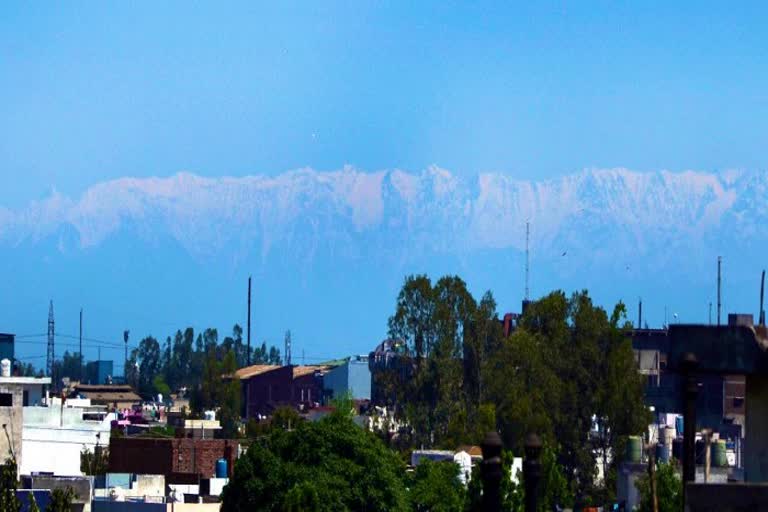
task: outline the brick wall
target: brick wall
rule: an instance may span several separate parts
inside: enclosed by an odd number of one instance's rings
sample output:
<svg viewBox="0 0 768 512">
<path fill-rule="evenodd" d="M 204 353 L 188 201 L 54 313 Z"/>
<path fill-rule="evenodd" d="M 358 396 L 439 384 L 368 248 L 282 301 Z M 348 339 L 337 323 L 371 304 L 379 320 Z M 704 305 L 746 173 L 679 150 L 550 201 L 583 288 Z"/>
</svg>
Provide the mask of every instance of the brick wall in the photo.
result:
<svg viewBox="0 0 768 512">
<path fill-rule="evenodd" d="M 238 452 L 239 442 L 235 440 L 205 439 L 154 439 L 116 438 L 112 437 L 110 441 L 109 462 L 110 472 L 120 473 L 153 474 L 168 475 L 172 473 L 195 474 L 205 478 L 215 476 L 216 461 L 221 458 L 227 459 L 230 476 Z"/>
</svg>

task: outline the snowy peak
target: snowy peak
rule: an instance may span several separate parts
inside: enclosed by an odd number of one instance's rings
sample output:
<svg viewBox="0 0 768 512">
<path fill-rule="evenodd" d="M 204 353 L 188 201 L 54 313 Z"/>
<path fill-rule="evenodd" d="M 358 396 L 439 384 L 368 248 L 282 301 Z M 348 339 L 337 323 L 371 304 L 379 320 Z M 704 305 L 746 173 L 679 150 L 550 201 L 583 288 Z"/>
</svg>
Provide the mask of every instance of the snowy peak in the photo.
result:
<svg viewBox="0 0 768 512">
<path fill-rule="evenodd" d="M 533 225 L 532 242 L 535 248 L 569 244 L 617 250 L 621 244 L 631 243 L 631 249 L 643 251 L 670 240 L 698 243 L 723 229 L 723 221 L 729 221 L 728 237 L 764 235 L 768 211 L 762 199 L 768 189 L 768 179 L 759 173 L 636 172 L 625 169 L 593 169 L 547 181 L 522 181 L 503 174 L 485 173 L 470 179 L 461 178 L 436 165 L 416 174 L 400 170 L 365 172 L 349 167 L 327 173 L 305 168 L 273 176 L 204 178 L 187 172 L 164 178 L 123 178 L 94 185 L 76 199 L 55 193 L 20 210 L 0 209 L 0 244 L 8 246 L 37 242 L 64 229 L 75 229 L 81 248 L 96 247 L 129 226 L 147 237 L 170 236 L 196 257 L 214 256 L 234 246 L 264 257 L 275 250 L 314 251 L 324 247 L 343 247 L 362 242 L 374 250 L 387 247 L 401 253 L 412 251 L 464 252 L 480 249 L 523 249 L 525 220 Z"/>
</svg>

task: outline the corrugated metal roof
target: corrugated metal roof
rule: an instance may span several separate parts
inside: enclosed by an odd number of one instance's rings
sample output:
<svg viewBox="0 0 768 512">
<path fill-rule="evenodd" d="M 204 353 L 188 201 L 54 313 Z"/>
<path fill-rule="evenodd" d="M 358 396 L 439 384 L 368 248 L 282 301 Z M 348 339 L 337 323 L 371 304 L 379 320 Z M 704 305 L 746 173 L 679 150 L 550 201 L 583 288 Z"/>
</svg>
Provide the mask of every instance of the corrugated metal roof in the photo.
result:
<svg viewBox="0 0 768 512">
<path fill-rule="evenodd" d="M 235 377 L 239 379 L 246 379 L 280 368 L 280 366 L 276 365 L 254 365 L 245 367 L 238 369 L 235 373 Z"/>
</svg>

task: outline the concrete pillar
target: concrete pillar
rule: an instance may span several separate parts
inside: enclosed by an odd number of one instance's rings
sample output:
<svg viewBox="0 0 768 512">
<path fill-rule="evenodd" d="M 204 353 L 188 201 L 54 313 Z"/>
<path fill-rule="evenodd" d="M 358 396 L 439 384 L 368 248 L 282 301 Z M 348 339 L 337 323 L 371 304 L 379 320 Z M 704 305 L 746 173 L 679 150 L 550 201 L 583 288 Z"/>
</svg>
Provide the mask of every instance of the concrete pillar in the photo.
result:
<svg viewBox="0 0 768 512">
<path fill-rule="evenodd" d="M 742 454 L 744 466 L 745 481 L 754 483 L 759 482 L 768 482 L 768 375 L 747 375 L 746 380 L 745 441 Z"/>
<path fill-rule="evenodd" d="M 500 485 L 503 473 L 501 456 L 502 452 L 502 443 L 498 432 L 489 432 L 481 445 L 483 460 L 481 464 L 481 476 L 483 485 L 482 510 L 488 512 L 501 512 L 501 502 Z"/>
<path fill-rule="evenodd" d="M 540 456 L 542 448 L 542 442 L 536 434 L 529 434 L 526 439 L 524 450 L 525 450 L 525 459 L 523 463 L 525 494 L 525 512 L 538 512 L 538 501 L 540 490 L 540 481 L 542 477 L 542 466 L 540 460 Z"/>
<path fill-rule="evenodd" d="M 694 354 L 690 353 L 686 353 L 683 358 L 681 365 L 683 372 L 683 394 L 684 424 L 683 428 L 684 432 L 683 447 L 683 483 L 691 482 L 695 482 L 695 446 L 696 424 L 696 402 L 698 394 L 698 381 L 696 377 L 695 372 L 698 367 L 698 361 Z"/>
</svg>

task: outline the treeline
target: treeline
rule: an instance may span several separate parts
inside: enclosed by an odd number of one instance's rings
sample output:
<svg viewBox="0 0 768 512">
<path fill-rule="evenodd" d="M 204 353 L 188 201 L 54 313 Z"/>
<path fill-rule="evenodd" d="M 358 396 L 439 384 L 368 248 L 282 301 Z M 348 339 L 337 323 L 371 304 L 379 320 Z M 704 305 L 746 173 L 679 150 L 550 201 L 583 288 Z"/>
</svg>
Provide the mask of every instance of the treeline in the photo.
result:
<svg viewBox="0 0 768 512">
<path fill-rule="evenodd" d="M 615 489 L 616 461 L 622 456 L 628 435 L 641 434 L 651 419 L 644 402 L 644 381 L 635 366 L 624 304 L 618 303 L 610 314 L 594 304 L 585 290 L 568 297 L 560 290 L 529 304 L 515 331 L 505 339 L 494 298 L 488 291 L 477 302 L 459 277 L 447 276 L 433 284 L 427 276 L 407 277 L 398 297 L 394 314 L 389 320 L 390 337 L 403 340 L 413 363 L 413 374 L 404 387 L 394 375 L 382 378 L 397 414 L 410 428 L 399 440 L 401 448 L 427 446 L 454 448 L 463 443 L 479 444 L 486 431 L 499 430 L 507 448 L 520 455 L 526 433 L 535 432 L 556 452 L 558 465 L 566 481 L 568 494 L 594 497 L 594 501 L 605 501 Z M 599 459 L 605 478 L 596 479 Z"/>
<path fill-rule="evenodd" d="M 142 339 L 137 348 L 132 351 L 126 364 L 125 379 L 143 393 L 161 393 L 167 396 L 171 392 L 183 388 L 194 389 L 200 386 L 203 378 L 206 360 L 210 358 L 222 362 L 229 353 L 232 358 L 232 364 L 236 369 L 248 365 L 248 348 L 242 337 L 243 329 L 237 324 L 233 327 L 231 336 L 226 336 L 219 344 L 218 329 L 209 328 L 196 335 L 193 328 L 189 327 L 182 331 L 178 329 L 173 337 L 168 336 L 162 346 L 156 338 L 149 336 Z M 280 350 L 273 346 L 268 348 L 265 342 L 259 347 L 251 347 L 250 360 L 251 364 L 282 364 Z"/>
</svg>

